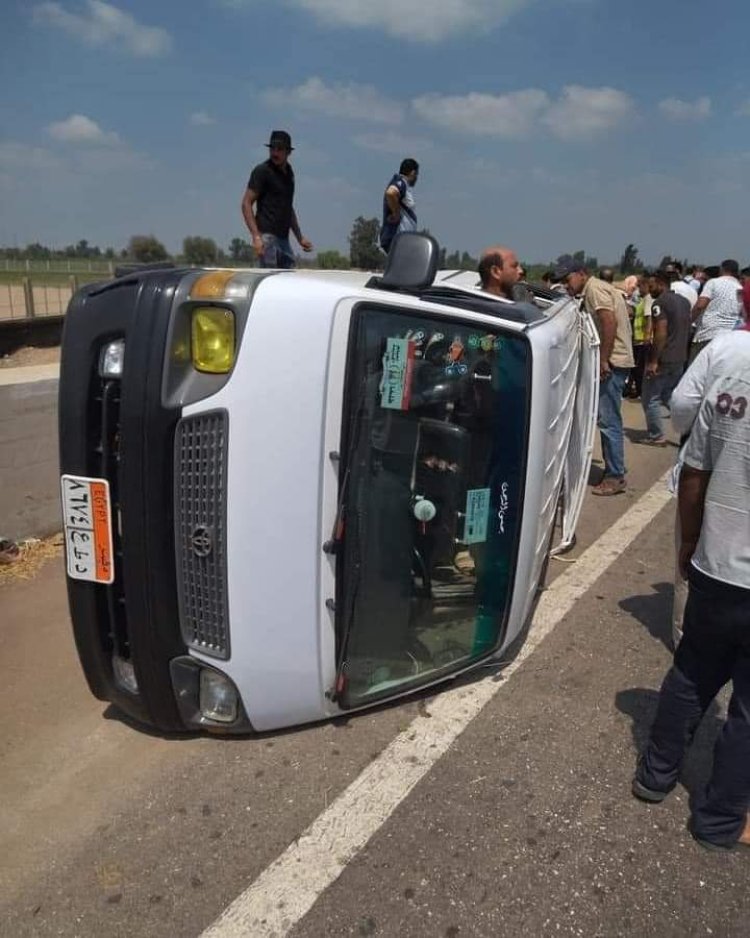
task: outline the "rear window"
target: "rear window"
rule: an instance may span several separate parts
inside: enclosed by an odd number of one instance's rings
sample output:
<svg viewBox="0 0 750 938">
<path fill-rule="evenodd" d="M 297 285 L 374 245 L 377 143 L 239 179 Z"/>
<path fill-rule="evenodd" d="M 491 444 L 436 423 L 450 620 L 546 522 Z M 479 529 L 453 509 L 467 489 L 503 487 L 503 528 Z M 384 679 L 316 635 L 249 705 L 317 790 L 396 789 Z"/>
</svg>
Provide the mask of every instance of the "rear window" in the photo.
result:
<svg viewBox="0 0 750 938">
<path fill-rule="evenodd" d="M 355 313 L 349 345 L 341 464 L 337 618 L 339 668 L 338 699 L 346 708 L 432 681 L 493 652 L 501 638 L 513 581 L 525 475 L 529 390 L 528 344 L 522 336 L 455 320 L 435 319 L 408 311 L 362 306 Z"/>
</svg>

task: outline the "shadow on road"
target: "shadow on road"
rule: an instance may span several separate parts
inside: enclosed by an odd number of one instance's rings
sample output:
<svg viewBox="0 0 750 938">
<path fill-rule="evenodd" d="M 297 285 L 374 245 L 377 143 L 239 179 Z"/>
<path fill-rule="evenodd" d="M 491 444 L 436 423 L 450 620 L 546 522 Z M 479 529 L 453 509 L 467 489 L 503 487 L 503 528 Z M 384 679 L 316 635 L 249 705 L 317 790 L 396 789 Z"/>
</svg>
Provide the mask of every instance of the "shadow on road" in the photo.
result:
<svg viewBox="0 0 750 938">
<path fill-rule="evenodd" d="M 710 706 L 697 731 L 692 745 L 688 750 L 680 777 L 681 782 L 689 793 L 691 807 L 703 791 L 710 775 L 712 766 L 712 750 L 717 737 L 724 722 L 719 705 L 715 700 Z M 657 690 L 644 688 L 633 688 L 617 692 L 615 699 L 616 708 L 631 719 L 631 731 L 636 752 L 639 755 L 645 747 L 656 710 L 659 695 Z"/>
<path fill-rule="evenodd" d="M 672 627 L 671 619 L 674 588 L 673 583 L 661 582 L 652 585 L 652 592 L 645 594 L 627 597 L 618 603 L 619 607 L 647 628 L 651 636 L 659 640 L 671 651 L 673 646 L 671 637 Z"/>
</svg>

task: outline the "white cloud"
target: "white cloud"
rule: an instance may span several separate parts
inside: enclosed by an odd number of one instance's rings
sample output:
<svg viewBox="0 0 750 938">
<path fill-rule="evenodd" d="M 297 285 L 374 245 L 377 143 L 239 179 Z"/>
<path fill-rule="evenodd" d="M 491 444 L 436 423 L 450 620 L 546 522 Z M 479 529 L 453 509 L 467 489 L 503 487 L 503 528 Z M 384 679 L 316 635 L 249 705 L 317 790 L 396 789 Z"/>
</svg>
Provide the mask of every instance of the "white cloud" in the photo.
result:
<svg viewBox="0 0 750 938">
<path fill-rule="evenodd" d="M 130 14 L 103 0 L 86 0 L 81 12 L 72 12 L 59 2 L 44 2 L 34 7 L 34 23 L 59 29 L 91 46 L 115 45 L 138 57 L 155 57 L 170 50 L 172 43 L 171 36 L 164 28 L 147 26 L 140 23 Z"/>
<path fill-rule="evenodd" d="M 548 94 L 538 89 L 528 89 L 501 95 L 493 95 L 473 92 L 465 95 L 442 96 L 435 93 L 414 98 L 412 105 L 417 114 L 424 120 L 435 125 L 459 133 L 514 138 L 527 136 L 549 104 Z"/>
<path fill-rule="evenodd" d="M 738 116 L 750 116 L 750 98 L 744 102 L 736 109 L 735 114 Z"/>
<path fill-rule="evenodd" d="M 189 123 L 193 126 L 204 127 L 214 125 L 216 122 L 214 118 L 205 111 L 196 111 L 191 114 L 189 118 Z"/>
<path fill-rule="evenodd" d="M 554 101 L 544 90 L 528 89 L 497 95 L 473 92 L 465 95 L 445 96 L 430 94 L 415 98 L 412 103 L 414 110 L 423 120 L 456 133 L 514 138 L 526 137 L 539 126 L 544 126 L 555 135 L 563 139 L 586 137 L 617 126 L 633 112 L 633 103 L 627 94 L 612 88 L 588 88 L 573 85 L 565 87 L 559 99 Z"/>
<path fill-rule="evenodd" d="M 707 96 L 702 96 L 693 101 L 687 101 L 672 97 L 660 101 L 658 107 L 664 115 L 673 120 L 699 121 L 709 117 L 711 110 L 711 99 Z"/>
<path fill-rule="evenodd" d="M 94 121 L 82 114 L 74 114 L 62 121 L 53 123 L 46 128 L 49 135 L 54 139 L 64 143 L 84 144 L 89 145 L 113 147 L 119 146 L 121 142 L 117 133 L 112 131 L 105 131 Z"/>
<path fill-rule="evenodd" d="M 362 120 L 369 123 L 388 124 L 399 124 L 403 118 L 403 105 L 399 102 L 385 98 L 372 86 L 352 83 L 327 85 L 320 77 L 311 77 L 298 86 L 290 89 L 269 89 L 263 95 L 264 102 L 273 107 L 284 108 L 292 107 L 337 118 Z"/>
<path fill-rule="evenodd" d="M 623 92 L 609 87 L 589 88 L 577 85 L 565 86 L 559 100 L 553 103 L 543 120 L 544 124 L 559 138 L 567 140 L 590 136 L 617 127 L 633 114 L 634 110 L 632 99 Z"/>
<path fill-rule="evenodd" d="M 481 29 L 486 30 L 496 27 L 518 11 L 532 4 L 535 0 L 441 0 L 426 9 L 425 4 L 418 2 L 404 3 L 400 0 L 285 0 L 289 5 L 306 10 L 324 23 L 339 26 L 379 29 L 395 37 L 416 42 L 436 42 Z M 257 0 L 222 0 L 224 6 L 237 9 L 257 5 Z"/>
<path fill-rule="evenodd" d="M 45 148 L 33 146 L 22 142 L 6 140 L 0 142 L 0 169 L 7 170 L 38 170 L 45 171 L 56 168 L 60 165 L 60 161 L 55 154 Z"/>
<path fill-rule="evenodd" d="M 355 136 L 352 142 L 359 148 L 376 152 L 399 155 L 403 158 L 408 155 L 421 155 L 428 151 L 434 151 L 433 143 L 425 138 L 406 136 L 394 130 L 385 130 L 387 131 L 360 134 Z"/>
</svg>

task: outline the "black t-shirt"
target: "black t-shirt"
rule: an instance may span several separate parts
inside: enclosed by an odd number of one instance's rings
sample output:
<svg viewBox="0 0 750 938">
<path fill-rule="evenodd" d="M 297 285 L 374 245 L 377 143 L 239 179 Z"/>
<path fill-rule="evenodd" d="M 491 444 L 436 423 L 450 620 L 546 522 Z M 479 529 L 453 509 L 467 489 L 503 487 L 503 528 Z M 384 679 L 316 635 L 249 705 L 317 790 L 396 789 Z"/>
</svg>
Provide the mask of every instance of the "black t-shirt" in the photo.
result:
<svg viewBox="0 0 750 938">
<path fill-rule="evenodd" d="M 683 296 L 667 288 L 654 300 L 651 308 L 652 324 L 666 319 L 667 327 L 667 341 L 659 360 L 665 364 L 678 364 L 686 362 L 691 321 L 691 314 L 689 301 Z"/>
<path fill-rule="evenodd" d="M 291 165 L 287 162 L 285 170 L 280 169 L 269 159 L 253 168 L 247 187 L 257 194 L 256 213 L 256 220 L 260 232 L 275 235 L 282 238 L 288 237 L 291 224 L 295 183 L 294 174 Z"/>
</svg>

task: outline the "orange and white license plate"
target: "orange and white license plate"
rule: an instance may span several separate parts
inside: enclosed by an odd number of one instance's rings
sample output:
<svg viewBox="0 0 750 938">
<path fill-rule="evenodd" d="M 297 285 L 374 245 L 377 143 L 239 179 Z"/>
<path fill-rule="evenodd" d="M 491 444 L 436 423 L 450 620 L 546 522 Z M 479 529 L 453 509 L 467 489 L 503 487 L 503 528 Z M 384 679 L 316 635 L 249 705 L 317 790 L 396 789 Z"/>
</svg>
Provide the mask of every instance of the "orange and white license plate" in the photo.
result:
<svg viewBox="0 0 750 938">
<path fill-rule="evenodd" d="M 108 480 L 68 475 L 62 475 L 61 480 L 61 489 L 67 570 L 68 576 L 74 579 L 107 584 L 113 582 L 114 574 L 110 494 Z"/>
</svg>

